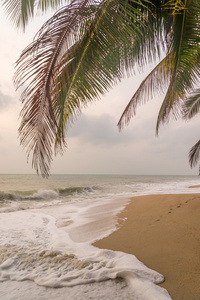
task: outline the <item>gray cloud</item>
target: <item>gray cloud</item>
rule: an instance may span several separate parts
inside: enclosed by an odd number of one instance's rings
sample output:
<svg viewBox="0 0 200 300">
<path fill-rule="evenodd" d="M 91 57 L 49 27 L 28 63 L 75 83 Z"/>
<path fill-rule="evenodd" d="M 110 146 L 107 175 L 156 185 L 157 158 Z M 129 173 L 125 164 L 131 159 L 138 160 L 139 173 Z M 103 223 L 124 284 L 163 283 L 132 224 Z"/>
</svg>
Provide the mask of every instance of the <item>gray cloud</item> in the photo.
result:
<svg viewBox="0 0 200 300">
<path fill-rule="evenodd" d="M 119 132 L 116 122 L 115 118 L 108 114 L 103 114 L 99 116 L 81 115 L 77 121 L 73 125 L 69 130 L 66 137 L 75 137 L 79 138 L 82 142 L 89 143 L 96 145 L 109 146 L 118 144 L 127 142 L 126 143 L 130 142 L 139 138 L 139 132 L 142 128 L 139 131 L 135 126 L 135 128 L 131 126 L 125 129 L 121 132 Z"/>
<path fill-rule="evenodd" d="M 13 100 L 11 96 L 3 94 L 0 90 L 0 113 L 11 105 L 12 105 L 14 101 Z"/>
<path fill-rule="evenodd" d="M 161 173 L 166 174 L 186 174 L 192 172 L 196 173 L 190 169 L 188 161 L 188 152 L 193 145 L 198 139 L 198 134 L 197 130 L 198 126 L 198 121 L 185 122 L 182 120 L 176 121 L 172 121 L 161 128 L 158 138 L 155 134 L 155 126 L 156 120 L 155 116 L 148 118 L 134 118 L 130 125 L 120 133 L 116 125 L 116 120 L 112 115 L 104 114 L 100 116 L 82 115 L 68 132 L 68 137 L 76 137 L 80 144 L 81 149 L 89 149 L 87 144 L 91 145 L 89 161 L 92 156 L 92 148 L 94 153 L 98 153 L 99 160 L 102 155 L 104 162 L 110 158 L 109 163 L 110 169 L 112 165 L 114 171 L 120 165 L 121 170 L 126 170 L 130 174 L 132 169 L 134 173 L 148 173 L 157 174 Z M 86 153 L 85 158 L 86 161 Z"/>
</svg>

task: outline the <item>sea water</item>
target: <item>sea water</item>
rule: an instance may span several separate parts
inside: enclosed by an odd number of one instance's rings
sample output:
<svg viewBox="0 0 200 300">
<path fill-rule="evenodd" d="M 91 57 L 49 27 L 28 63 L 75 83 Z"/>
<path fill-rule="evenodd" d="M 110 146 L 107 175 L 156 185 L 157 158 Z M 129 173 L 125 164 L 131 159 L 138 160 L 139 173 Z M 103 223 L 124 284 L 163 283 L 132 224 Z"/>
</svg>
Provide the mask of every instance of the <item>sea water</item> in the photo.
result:
<svg viewBox="0 0 200 300">
<path fill-rule="evenodd" d="M 117 215 L 129 202 L 130 197 L 149 194 L 189 193 L 200 192 L 200 189 L 188 189 L 189 185 L 199 185 L 199 176 L 147 176 L 113 175 L 53 175 L 47 180 L 35 175 L 0 175 L 0 299 L 5 300 L 55 299 L 59 300 L 70 299 L 101 299 L 166 300 L 171 298 L 167 291 L 156 284 L 163 282 L 164 276 L 148 268 L 133 255 L 94 247 L 92 243 L 108 235 L 118 228 Z"/>
</svg>

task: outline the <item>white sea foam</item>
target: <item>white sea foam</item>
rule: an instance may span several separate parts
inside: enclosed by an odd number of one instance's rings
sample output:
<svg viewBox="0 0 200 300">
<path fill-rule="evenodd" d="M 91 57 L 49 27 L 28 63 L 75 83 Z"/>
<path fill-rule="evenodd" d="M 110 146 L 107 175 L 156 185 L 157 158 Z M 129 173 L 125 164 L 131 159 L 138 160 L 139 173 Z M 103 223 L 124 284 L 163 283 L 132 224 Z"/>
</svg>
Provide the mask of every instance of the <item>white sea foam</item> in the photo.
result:
<svg viewBox="0 0 200 300">
<path fill-rule="evenodd" d="M 111 279 L 123 278 L 134 292 L 134 299 L 156 299 L 156 294 L 160 295 L 161 299 L 170 299 L 170 296 L 159 287 L 154 285 L 164 280 L 162 275 L 148 268 L 137 260 L 135 256 L 108 250 L 100 250 L 92 246 L 90 243 L 104 235 L 107 228 L 107 234 L 115 229 L 115 223 L 111 216 L 116 214 L 125 205 L 127 201 L 117 201 L 114 203 L 108 200 L 103 203 L 96 201 L 92 203 L 79 203 L 79 205 L 65 205 L 57 207 L 47 207 L 39 210 L 19 211 L 5 214 L 1 214 L 0 224 L 1 230 L 1 241 L 0 258 L 2 262 L 0 266 L 0 281 L 12 280 L 17 281 L 31 280 L 40 285 L 53 288 L 58 287 L 70 287 L 88 283 L 99 282 Z M 99 227 L 99 223 L 105 225 Z"/>
<path fill-rule="evenodd" d="M 164 193 L 199 192 L 198 189 L 188 189 L 188 186 L 198 184 L 198 178 L 190 179 L 177 178 L 173 179 L 167 178 L 158 178 L 128 177 L 92 177 L 74 178 L 61 176 L 55 181 L 50 182 L 47 186 L 42 186 L 40 181 L 35 189 L 39 191 L 31 194 L 34 199 L 30 201 L 31 195 L 28 200 L 16 199 L 2 202 L 1 211 L 8 210 L 0 214 L 0 299 L 10 300 L 15 299 L 19 300 L 28 299 L 55 299 L 59 300 L 74 299 L 99 299 L 164 300 L 171 299 L 168 292 L 156 284 L 164 280 L 163 275 L 149 269 L 134 256 L 125 253 L 99 249 L 90 245 L 95 241 L 109 234 L 117 228 L 116 215 L 130 200 L 123 199 L 134 195 Z M 26 291 L 30 286 L 31 292 L 30 298 L 25 298 Z M 12 190 L 16 191 L 16 187 L 22 190 L 18 180 Z M 32 190 L 33 184 L 30 179 L 31 184 L 25 186 L 28 191 Z M 26 280 L 34 282 L 35 288 L 30 282 L 16 283 Z M 6 287 L 14 292 L 5 293 Z M 56 287 L 66 287 L 63 289 L 51 289 Z M 40 298 L 37 293 L 45 296 Z M 16 210 L 8 213 L 9 209 Z M 66 178 L 69 182 L 66 187 Z M 80 185 L 81 180 L 85 183 Z M 58 194 L 60 190 L 62 197 Z M 6 189 L 6 193 L 11 192 Z"/>
<path fill-rule="evenodd" d="M 58 192 L 51 190 L 39 190 L 39 191 L 28 197 L 29 199 L 33 198 L 34 199 L 54 199 L 58 198 L 59 195 Z M 26 197 L 24 197 L 25 198 L 26 200 Z"/>
</svg>

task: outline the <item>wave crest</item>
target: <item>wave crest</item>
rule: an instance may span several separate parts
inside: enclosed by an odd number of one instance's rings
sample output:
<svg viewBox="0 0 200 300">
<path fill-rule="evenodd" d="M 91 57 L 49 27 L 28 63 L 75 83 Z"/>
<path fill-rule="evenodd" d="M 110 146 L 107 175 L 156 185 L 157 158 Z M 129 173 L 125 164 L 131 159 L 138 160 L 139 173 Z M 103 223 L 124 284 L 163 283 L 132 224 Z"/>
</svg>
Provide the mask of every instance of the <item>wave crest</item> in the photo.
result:
<svg viewBox="0 0 200 300">
<path fill-rule="evenodd" d="M 72 195 L 72 196 L 76 195 L 92 193 L 97 188 L 93 187 L 83 187 L 80 186 L 76 187 L 69 187 L 65 188 L 44 190 L 32 191 L 16 191 L 6 192 L 0 191 L 0 203 L 2 203 L 6 201 L 14 201 L 19 200 L 21 201 L 26 200 L 24 201 L 31 200 L 49 200 L 61 198 Z"/>
</svg>

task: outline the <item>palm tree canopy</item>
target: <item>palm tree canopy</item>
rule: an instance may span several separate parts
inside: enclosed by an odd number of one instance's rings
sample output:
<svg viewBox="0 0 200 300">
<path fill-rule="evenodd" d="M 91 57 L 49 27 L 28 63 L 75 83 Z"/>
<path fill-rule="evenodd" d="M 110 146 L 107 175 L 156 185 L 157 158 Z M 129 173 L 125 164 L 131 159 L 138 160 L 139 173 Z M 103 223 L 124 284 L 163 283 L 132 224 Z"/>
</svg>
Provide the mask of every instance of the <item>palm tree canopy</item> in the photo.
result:
<svg viewBox="0 0 200 300">
<path fill-rule="evenodd" d="M 17 69 L 14 80 L 17 88 L 26 83 L 27 87 L 21 95 L 21 99 L 24 104 L 21 114 L 22 121 L 19 130 L 21 143 L 27 150 L 28 154 L 33 153 L 33 167 L 44 176 L 48 176 L 54 148 L 55 152 L 59 150 L 62 152 L 65 147 L 65 130 L 74 120 L 83 108 L 106 92 L 123 78 L 133 73 L 136 67 L 141 69 L 150 62 L 156 62 L 164 53 L 165 55 L 150 74 L 146 78 L 128 104 L 118 124 L 120 128 L 128 124 L 138 105 L 146 101 L 158 90 L 166 88 L 166 94 L 158 116 L 157 131 L 160 125 L 168 120 L 171 112 L 176 116 L 182 112 L 181 105 L 187 95 L 198 82 L 200 67 L 199 49 L 200 29 L 200 1 L 196 0 L 179 1 L 133 0 L 75 0 L 56 12 L 54 16 L 44 24 L 32 42 L 22 53 L 17 62 Z M 25 26 L 29 17 L 33 16 L 35 7 L 45 11 L 49 7 L 54 7 L 61 4 L 61 1 L 8 0 L 4 2 L 8 12 L 17 25 Z M 19 3 L 24 5 L 19 10 Z"/>
<path fill-rule="evenodd" d="M 200 60 L 199 52 L 200 32 L 200 25 L 199 21 L 200 15 L 200 2 L 190 0 L 184 2 L 180 1 L 171 1 L 167 2 L 165 7 L 171 11 L 170 13 L 173 18 L 173 22 L 171 22 L 170 32 L 169 33 L 166 40 L 167 50 L 166 56 L 145 79 L 130 101 L 121 118 L 118 124 L 120 128 L 129 123 L 130 120 L 138 105 L 142 103 L 142 100 L 147 101 L 152 94 L 153 91 L 158 91 L 166 85 L 168 86 L 165 97 L 159 112 L 157 122 L 157 134 L 159 129 L 160 124 L 166 122 L 169 118 L 171 110 L 175 117 L 181 115 L 182 115 L 182 104 L 185 99 L 187 94 L 192 90 L 199 80 Z"/>
</svg>

